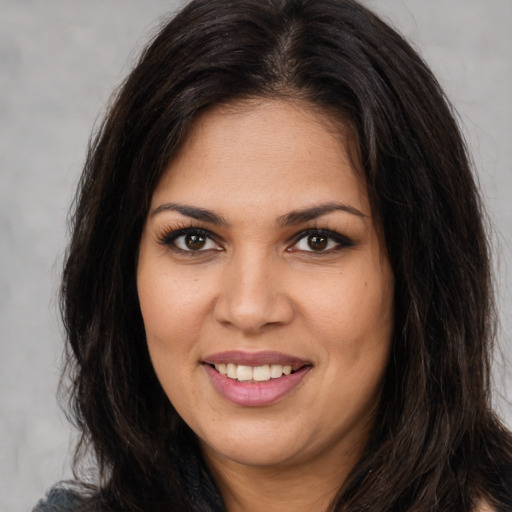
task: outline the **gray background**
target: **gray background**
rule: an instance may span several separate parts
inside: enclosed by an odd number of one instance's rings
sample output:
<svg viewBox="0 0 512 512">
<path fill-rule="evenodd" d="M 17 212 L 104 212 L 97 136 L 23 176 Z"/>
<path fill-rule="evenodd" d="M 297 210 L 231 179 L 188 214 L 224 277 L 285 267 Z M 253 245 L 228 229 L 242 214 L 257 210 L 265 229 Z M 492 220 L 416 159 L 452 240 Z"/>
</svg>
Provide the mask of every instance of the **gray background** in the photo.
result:
<svg viewBox="0 0 512 512">
<path fill-rule="evenodd" d="M 131 66 L 142 45 L 161 19 L 177 7 L 178 1 L 147 0 L 0 0 L 0 437 L 0 511 L 27 511 L 54 481 L 69 476 L 71 430 L 56 404 L 55 395 L 59 372 L 62 335 L 55 296 L 66 238 L 66 215 L 83 160 L 89 133 L 105 108 L 111 92 Z M 512 206 L 509 197 L 512 186 L 511 159 L 512 137 L 512 0 L 367 0 L 368 4 L 381 14 L 413 42 L 433 68 L 459 112 L 472 151 L 490 214 L 496 227 L 495 239 L 502 327 L 499 339 L 504 352 L 512 355 L 512 279 L 506 269 L 512 253 Z M 500 394 L 512 398 L 511 372 L 498 363 L 495 370 L 497 388 Z M 512 426 L 512 407 L 497 397 L 497 406 L 508 423 Z"/>
</svg>

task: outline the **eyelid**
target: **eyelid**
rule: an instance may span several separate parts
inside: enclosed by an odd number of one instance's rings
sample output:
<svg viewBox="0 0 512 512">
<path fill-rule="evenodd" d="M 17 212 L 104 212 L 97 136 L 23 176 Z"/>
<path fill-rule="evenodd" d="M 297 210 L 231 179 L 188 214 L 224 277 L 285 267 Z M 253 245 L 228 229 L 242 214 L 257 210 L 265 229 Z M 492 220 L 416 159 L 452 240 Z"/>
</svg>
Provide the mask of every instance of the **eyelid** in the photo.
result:
<svg viewBox="0 0 512 512">
<path fill-rule="evenodd" d="M 321 228 L 309 228 L 303 230 L 291 238 L 287 244 L 286 252 L 301 252 L 320 256 L 333 253 L 346 248 L 354 247 L 357 244 L 351 239 L 345 235 L 333 230 Z M 187 250 L 179 247 L 174 243 L 176 239 L 182 236 L 193 234 L 198 234 L 210 240 L 218 246 L 215 250 L 224 250 L 218 236 L 208 230 L 193 224 L 182 224 L 177 226 L 162 228 L 157 234 L 157 240 L 160 244 L 169 248 L 175 252 L 190 255 L 197 255 L 210 252 L 212 249 Z M 319 251 L 298 249 L 294 250 L 294 247 L 303 239 L 312 235 L 318 235 L 323 236 L 335 242 L 336 246 L 328 249 Z"/>
<path fill-rule="evenodd" d="M 355 242 L 345 235 L 329 229 L 315 228 L 310 228 L 300 232 L 292 238 L 291 243 L 287 251 L 293 252 L 293 247 L 297 245 L 302 239 L 312 235 L 320 235 L 328 238 L 336 243 L 336 247 L 321 251 L 314 251 L 313 249 L 308 251 L 301 251 L 317 255 L 328 254 L 342 249 L 354 247 L 356 245 Z"/>
<path fill-rule="evenodd" d="M 172 228 L 165 228 L 158 233 L 157 234 L 157 240 L 160 244 L 170 248 L 174 251 L 186 254 L 195 254 L 207 252 L 213 249 L 186 250 L 179 247 L 174 243 L 179 237 L 194 234 L 203 236 L 213 242 L 220 248 L 215 250 L 222 250 L 221 244 L 216 236 L 208 230 L 192 225 L 181 226 Z"/>
</svg>

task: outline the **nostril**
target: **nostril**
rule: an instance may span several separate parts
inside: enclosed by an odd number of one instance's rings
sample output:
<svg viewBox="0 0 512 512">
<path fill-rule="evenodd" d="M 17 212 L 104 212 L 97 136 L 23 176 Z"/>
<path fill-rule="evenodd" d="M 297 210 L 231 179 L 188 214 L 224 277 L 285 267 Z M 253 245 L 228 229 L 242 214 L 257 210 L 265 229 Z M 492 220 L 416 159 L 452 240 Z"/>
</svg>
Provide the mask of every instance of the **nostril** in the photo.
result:
<svg viewBox="0 0 512 512">
<path fill-rule="evenodd" d="M 292 306 L 285 297 L 273 295 L 264 297 L 259 294 L 252 296 L 245 294 L 237 294 L 233 291 L 229 291 L 223 296 L 219 297 L 214 306 L 214 316 L 216 321 L 227 327 L 235 328 L 245 333 L 252 334 L 258 333 L 271 326 L 285 325 L 291 322 L 294 316 L 294 310 Z"/>
</svg>

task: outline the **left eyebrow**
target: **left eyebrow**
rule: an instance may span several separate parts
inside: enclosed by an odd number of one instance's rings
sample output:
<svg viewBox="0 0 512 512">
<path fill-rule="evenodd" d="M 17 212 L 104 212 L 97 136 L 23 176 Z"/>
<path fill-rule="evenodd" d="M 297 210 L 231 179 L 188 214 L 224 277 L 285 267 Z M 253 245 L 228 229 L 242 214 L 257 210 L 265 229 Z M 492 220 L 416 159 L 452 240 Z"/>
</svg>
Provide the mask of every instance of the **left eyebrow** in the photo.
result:
<svg viewBox="0 0 512 512">
<path fill-rule="evenodd" d="M 307 208 L 293 211 L 281 216 L 277 220 L 277 224 L 281 227 L 285 227 L 294 225 L 313 220 L 321 216 L 334 211 L 343 211 L 361 218 L 365 218 L 368 216 L 356 208 L 346 204 L 329 202 L 327 203 Z"/>
</svg>

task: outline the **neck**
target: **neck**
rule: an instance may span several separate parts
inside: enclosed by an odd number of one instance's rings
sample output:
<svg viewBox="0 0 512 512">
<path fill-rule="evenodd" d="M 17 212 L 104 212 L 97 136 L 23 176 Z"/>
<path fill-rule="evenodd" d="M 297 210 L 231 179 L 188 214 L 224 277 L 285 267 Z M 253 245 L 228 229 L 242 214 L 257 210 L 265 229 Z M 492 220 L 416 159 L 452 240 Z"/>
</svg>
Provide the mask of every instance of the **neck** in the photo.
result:
<svg viewBox="0 0 512 512">
<path fill-rule="evenodd" d="M 307 510 L 313 512 L 325 512 L 333 500 L 360 456 L 360 452 L 348 454 L 342 459 L 337 454 L 327 461 L 325 456 L 307 464 L 281 464 L 273 466 L 252 466 L 238 463 L 205 449 L 204 454 L 223 499 L 228 512 L 255 512 L 263 510 L 267 512 L 294 512 L 298 510 Z"/>
</svg>

